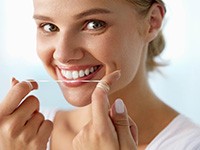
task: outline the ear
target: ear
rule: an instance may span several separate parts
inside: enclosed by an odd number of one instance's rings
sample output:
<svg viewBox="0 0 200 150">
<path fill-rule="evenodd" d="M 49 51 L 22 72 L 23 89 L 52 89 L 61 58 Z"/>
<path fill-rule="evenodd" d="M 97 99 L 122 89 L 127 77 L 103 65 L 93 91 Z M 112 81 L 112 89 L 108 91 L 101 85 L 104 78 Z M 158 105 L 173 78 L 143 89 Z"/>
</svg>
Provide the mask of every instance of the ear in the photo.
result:
<svg viewBox="0 0 200 150">
<path fill-rule="evenodd" d="M 148 27 L 149 25 L 148 32 L 148 40 L 149 42 L 153 40 L 158 34 L 162 26 L 163 19 L 165 14 L 165 11 L 164 6 L 163 6 L 160 4 L 156 3 L 152 5 L 147 15 Z"/>
</svg>

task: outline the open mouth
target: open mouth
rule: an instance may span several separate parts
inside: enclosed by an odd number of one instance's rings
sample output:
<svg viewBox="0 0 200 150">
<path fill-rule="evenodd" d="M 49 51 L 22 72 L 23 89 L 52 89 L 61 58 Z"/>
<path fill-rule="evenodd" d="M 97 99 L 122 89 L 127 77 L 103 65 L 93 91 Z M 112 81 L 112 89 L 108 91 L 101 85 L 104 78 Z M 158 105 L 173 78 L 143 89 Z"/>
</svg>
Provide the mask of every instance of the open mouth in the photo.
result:
<svg viewBox="0 0 200 150">
<path fill-rule="evenodd" d="M 98 66 L 87 67 L 89 68 L 78 70 L 70 70 L 62 69 L 61 67 L 61 73 L 64 78 L 68 80 L 73 80 L 86 78 L 90 76 L 92 75 L 90 74 L 93 74 L 98 70 L 100 69 L 100 65 L 96 65 Z"/>
</svg>

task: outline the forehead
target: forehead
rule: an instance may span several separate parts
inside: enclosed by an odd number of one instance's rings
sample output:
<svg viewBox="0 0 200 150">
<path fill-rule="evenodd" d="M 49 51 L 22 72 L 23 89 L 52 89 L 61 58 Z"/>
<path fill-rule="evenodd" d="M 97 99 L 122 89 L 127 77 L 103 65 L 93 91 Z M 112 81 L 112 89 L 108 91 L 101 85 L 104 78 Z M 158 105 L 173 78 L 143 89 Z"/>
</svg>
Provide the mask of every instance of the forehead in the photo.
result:
<svg viewBox="0 0 200 150">
<path fill-rule="evenodd" d="M 81 12 L 88 9 L 98 8 L 102 8 L 107 9 L 113 12 L 123 12 L 128 9 L 129 7 L 131 11 L 133 8 L 130 3 L 125 0 L 33 0 L 34 6 L 34 13 L 59 16 L 59 15 L 63 14 L 67 15 L 74 14 Z"/>
</svg>

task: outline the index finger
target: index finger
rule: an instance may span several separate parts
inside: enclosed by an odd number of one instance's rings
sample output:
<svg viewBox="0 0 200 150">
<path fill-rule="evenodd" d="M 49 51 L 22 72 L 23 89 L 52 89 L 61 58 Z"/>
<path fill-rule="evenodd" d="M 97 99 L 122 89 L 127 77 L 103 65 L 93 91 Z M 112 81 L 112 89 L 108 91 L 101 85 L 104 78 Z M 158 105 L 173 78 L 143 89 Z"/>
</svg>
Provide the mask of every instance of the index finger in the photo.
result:
<svg viewBox="0 0 200 150">
<path fill-rule="evenodd" d="M 11 88 L 6 96 L 0 105 L 0 116 L 8 115 L 12 113 L 18 106 L 20 103 L 28 93 L 34 89 L 37 89 L 38 86 L 36 82 L 24 81 L 20 82 L 18 82 L 12 85 L 14 86 Z"/>
<path fill-rule="evenodd" d="M 108 91 L 113 82 L 120 78 L 120 72 L 118 71 L 116 71 L 104 77 L 97 85 L 92 95 L 92 121 L 95 126 L 98 127 L 98 126 L 101 127 L 105 126 L 108 121 L 109 117 L 109 112 L 108 114 L 109 108 Z"/>
</svg>

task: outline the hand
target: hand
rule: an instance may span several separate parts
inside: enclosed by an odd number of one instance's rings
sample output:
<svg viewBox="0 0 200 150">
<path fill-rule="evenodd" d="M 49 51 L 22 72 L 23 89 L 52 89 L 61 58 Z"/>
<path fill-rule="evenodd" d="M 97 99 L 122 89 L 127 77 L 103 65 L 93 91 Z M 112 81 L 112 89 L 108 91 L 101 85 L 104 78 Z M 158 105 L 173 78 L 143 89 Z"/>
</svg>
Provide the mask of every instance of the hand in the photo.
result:
<svg viewBox="0 0 200 150">
<path fill-rule="evenodd" d="M 125 106 L 121 100 L 117 100 L 110 108 L 107 94 L 109 89 L 109 85 L 119 78 L 119 72 L 115 72 L 103 78 L 94 91 L 92 95 L 92 118 L 90 122 L 84 126 L 80 132 L 76 136 L 73 140 L 73 146 L 74 150 L 136 150 L 137 136 L 137 129 L 135 124 L 129 118 Z"/>
<path fill-rule="evenodd" d="M 39 102 L 37 98 L 33 96 L 27 96 L 31 91 L 38 88 L 37 82 L 26 82 L 24 81 L 19 83 L 16 79 L 13 78 L 12 83 L 12 87 L 0 105 L 0 149 L 3 150 L 46 150 L 46 146 L 52 130 L 53 124 L 49 120 L 44 120 L 44 116 L 39 112 Z"/>
</svg>

